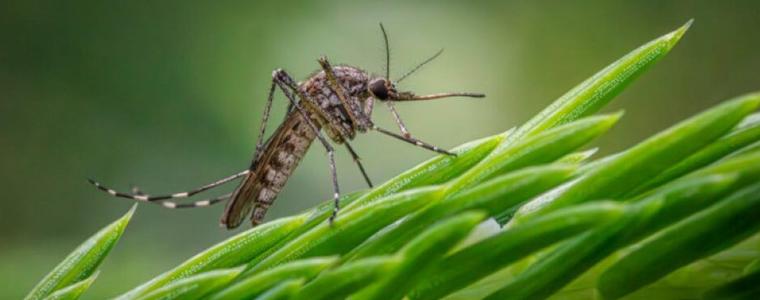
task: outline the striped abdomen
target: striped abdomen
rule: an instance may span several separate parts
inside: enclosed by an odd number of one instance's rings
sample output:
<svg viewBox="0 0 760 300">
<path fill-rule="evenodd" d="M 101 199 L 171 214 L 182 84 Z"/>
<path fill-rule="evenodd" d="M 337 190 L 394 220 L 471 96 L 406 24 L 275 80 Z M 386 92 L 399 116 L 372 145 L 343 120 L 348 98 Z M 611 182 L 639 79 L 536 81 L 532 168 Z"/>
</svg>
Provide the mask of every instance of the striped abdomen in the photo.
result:
<svg viewBox="0 0 760 300">
<path fill-rule="evenodd" d="M 240 225 L 244 217 L 252 211 L 251 220 L 253 226 L 261 224 L 268 209 L 282 189 L 315 138 L 316 134 L 304 117 L 295 109 L 288 114 L 283 122 L 265 144 L 258 157 L 254 157 L 250 168 L 251 172 L 243 180 L 233 194 L 225 209 L 221 222 L 226 228 L 234 228 Z"/>
</svg>

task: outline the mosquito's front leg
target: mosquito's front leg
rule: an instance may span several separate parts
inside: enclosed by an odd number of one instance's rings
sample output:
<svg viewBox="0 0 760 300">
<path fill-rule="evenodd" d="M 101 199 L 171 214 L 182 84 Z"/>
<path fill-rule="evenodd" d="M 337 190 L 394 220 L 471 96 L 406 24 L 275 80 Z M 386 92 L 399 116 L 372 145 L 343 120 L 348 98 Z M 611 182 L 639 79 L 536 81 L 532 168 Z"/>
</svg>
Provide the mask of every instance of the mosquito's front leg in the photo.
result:
<svg viewBox="0 0 760 300">
<path fill-rule="evenodd" d="M 450 152 L 442 149 L 438 147 L 422 141 L 410 136 L 406 137 L 384 129 L 377 126 L 373 125 L 372 129 L 379 132 L 384 134 L 398 139 L 414 145 L 420 147 L 442 154 L 453 156 L 456 156 L 456 154 Z"/>
<path fill-rule="evenodd" d="M 386 104 L 393 116 L 403 136 L 407 138 L 412 138 L 411 134 L 410 134 L 400 116 L 396 110 L 394 104 L 390 101 L 385 101 Z"/>
<path fill-rule="evenodd" d="M 345 91 L 342 86 L 338 83 L 332 67 L 326 57 L 322 56 L 318 61 L 328 80 L 328 87 L 337 95 L 354 126 L 359 126 L 359 122 L 364 122 L 369 119 L 360 108 L 352 106 Z M 370 188 L 374 186 L 373 185 L 362 164 L 360 158 L 351 146 L 346 138 L 344 138 L 344 142 L 355 163 L 356 163 L 366 182 Z"/>
<path fill-rule="evenodd" d="M 300 113 L 309 126 L 315 133 L 317 138 L 325 148 L 328 155 L 330 169 L 334 192 L 333 198 L 334 204 L 334 208 L 330 218 L 329 217 L 330 225 L 334 221 L 340 208 L 339 200 L 340 194 L 337 176 L 336 166 L 334 156 L 334 149 L 322 133 L 312 121 L 308 114 L 303 107 L 301 107 L 295 97 L 291 92 L 291 90 L 300 96 L 304 101 L 308 101 L 305 96 L 299 93 L 294 80 L 284 70 L 278 69 L 273 72 L 273 81 L 278 85 L 290 102 L 294 109 Z"/>
</svg>

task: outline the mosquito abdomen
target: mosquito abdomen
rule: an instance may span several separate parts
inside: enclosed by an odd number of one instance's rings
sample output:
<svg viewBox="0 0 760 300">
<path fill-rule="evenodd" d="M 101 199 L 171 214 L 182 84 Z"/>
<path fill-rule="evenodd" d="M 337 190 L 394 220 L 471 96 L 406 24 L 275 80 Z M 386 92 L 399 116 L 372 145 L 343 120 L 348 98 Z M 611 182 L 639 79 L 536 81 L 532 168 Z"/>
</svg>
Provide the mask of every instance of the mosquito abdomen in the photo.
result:
<svg viewBox="0 0 760 300">
<path fill-rule="evenodd" d="M 287 115 L 286 119 L 269 139 L 265 145 L 261 155 L 255 159 L 251 166 L 251 174 L 242 181 L 229 202 L 222 218 L 221 223 L 228 228 L 234 228 L 239 226 L 245 216 L 253 210 L 251 221 L 253 226 L 262 223 L 268 209 L 272 204 L 303 157 L 314 139 L 316 138 L 316 134 L 301 114 L 296 110 Z"/>
</svg>

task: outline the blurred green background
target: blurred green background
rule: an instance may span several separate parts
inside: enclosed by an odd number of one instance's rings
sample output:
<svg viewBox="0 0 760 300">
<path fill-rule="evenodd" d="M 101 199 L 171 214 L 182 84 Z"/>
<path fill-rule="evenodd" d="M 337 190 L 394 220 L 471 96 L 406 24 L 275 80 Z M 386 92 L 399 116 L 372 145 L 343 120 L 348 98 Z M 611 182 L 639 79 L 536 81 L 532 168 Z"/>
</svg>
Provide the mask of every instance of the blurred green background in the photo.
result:
<svg viewBox="0 0 760 300">
<path fill-rule="evenodd" d="M 579 82 L 632 49 L 695 18 L 695 24 L 674 51 L 620 96 L 608 110 L 626 109 L 625 119 L 597 144 L 603 154 L 614 152 L 717 102 L 760 87 L 760 1 L 588 2 L 470 1 L 466 2 L 356 1 L 345 2 L 283 1 L 274 3 L 169 1 L 76 2 L 4 1 L 0 5 L 0 283 L 0 299 L 19 298 L 81 241 L 126 211 L 132 203 L 98 192 L 84 181 L 90 176 L 124 190 L 134 183 L 150 193 L 179 192 L 244 169 L 249 164 L 272 70 L 279 67 L 302 79 L 318 67 L 315 59 L 325 54 L 335 63 L 351 64 L 376 73 L 383 71 L 384 55 L 378 22 L 383 21 L 390 35 L 393 74 L 398 76 L 443 46 L 445 54 L 400 86 L 420 93 L 467 90 L 487 93 L 485 100 L 454 99 L 397 105 L 410 130 L 422 139 L 447 148 L 518 125 Z M 95 299 L 119 293 L 167 269 L 204 248 L 233 234 L 217 226 L 222 207 L 174 211 L 142 204 L 116 249 L 103 264 L 100 278 L 86 296 Z M 268 219 L 293 214 L 314 205 L 331 195 L 325 151 L 314 146 L 270 211 Z M 377 134 L 359 136 L 354 145 L 377 184 L 433 155 Z M 339 147 L 338 171 L 344 192 L 365 188 L 345 149 Z M 394 129 L 386 108 L 376 105 L 375 121 Z M 276 126 L 286 108 L 283 96 L 277 97 L 271 126 Z"/>
</svg>

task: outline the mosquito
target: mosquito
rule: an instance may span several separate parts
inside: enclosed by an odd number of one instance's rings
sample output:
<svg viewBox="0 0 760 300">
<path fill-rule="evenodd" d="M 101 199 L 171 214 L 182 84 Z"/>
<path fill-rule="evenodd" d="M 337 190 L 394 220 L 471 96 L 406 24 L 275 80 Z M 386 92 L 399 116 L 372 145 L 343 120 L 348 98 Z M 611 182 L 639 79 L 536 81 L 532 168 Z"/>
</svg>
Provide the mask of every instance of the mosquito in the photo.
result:
<svg viewBox="0 0 760 300">
<path fill-rule="evenodd" d="M 396 90 L 396 85 L 441 54 L 442 49 L 393 82 L 390 78 L 390 57 L 388 36 L 384 27 L 380 24 L 385 46 L 385 76 L 371 75 L 357 67 L 342 65 L 333 67 L 325 56 L 319 58 L 320 69 L 303 82 L 297 82 L 283 69 L 274 69 L 253 158 L 249 168 L 235 174 L 189 191 L 164 195 L 147 195 L 135 188 L 130 193 L 120 192 L 88 179 L 97 188 L 113 196 L 140 201 L 160 204 L 168 208 L 181 208 L 204 207 L 228 200 L 220 221 L 221 225 L 229 230 L 238 227 L 246 216 L 250 216 L 252 227 L 262 223 L 266 213 L 315 139 L 323 146 L 327 153 L 334 194 L 333 193 L 334 208 L 329 219 L 330 225 L 338 215 L 340 193 L 334 156 L 334 147 L 329 140 L 339 145 L 344 144 L 368 185 L 372 188 L 372 183 L 362 164 L 359 156 L 349 143 L 359 133 L 375 131 L 425 149 L 446 155 L 454 154 L 416 138 L 407 129 L 394 106 L 394 102 L 430 100 L 456 96 L 482 98 L 485 94 L 462 92 L 438 93 L 426 95 L 416 95 L 412 92 Z M 289 101 L 285 119 L 268 139 L 264 140 L 268 120 L 275 92 L 278 87 Z M 372 122 L 371 116 L 376 99 L 386 104 L 399 128 L 400 134 L 379 127 Z M 169 200 L 190 197 L 243 177 L 242 181 L 232 193 L 191 203 L 180 203 Z"/>
</svg>

